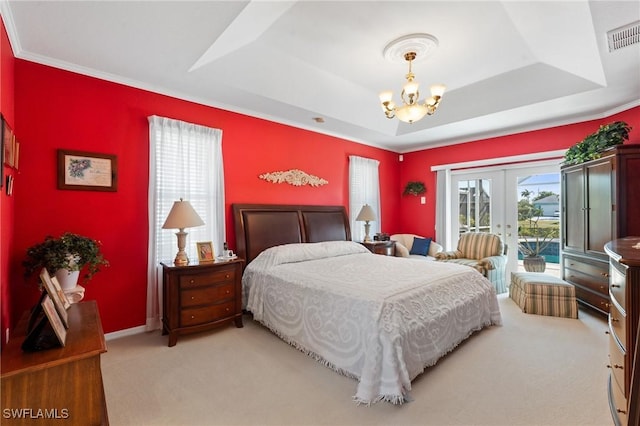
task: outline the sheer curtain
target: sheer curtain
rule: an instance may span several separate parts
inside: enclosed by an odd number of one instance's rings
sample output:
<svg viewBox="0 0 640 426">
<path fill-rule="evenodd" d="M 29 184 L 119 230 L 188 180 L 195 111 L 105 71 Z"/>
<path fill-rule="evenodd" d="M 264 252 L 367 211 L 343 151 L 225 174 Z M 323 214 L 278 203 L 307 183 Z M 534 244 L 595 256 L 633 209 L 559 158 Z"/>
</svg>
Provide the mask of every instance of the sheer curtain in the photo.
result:
<svg viewBox="0 0 640 426">
<path fill-rule="evenodd" d="M 436 181 L 436 196 L 435 229 L 435 240 L 447 250 L 451 250 L 449 239 L 449 235 L 450 221 L 448 212 L 448 208 L 451 198 L 450 193 L 446 189 L 450 187 L 450 175 L 451 171 L 447 169 L 437 170 Z"/>
<path fill-rule="evenodd" d="M 225 237 L 224 198 L 224 177 L 222 151 L 222 131 L 198 125 L 156 116 L 149 116 L 149 200 L 148 204 L 149 234 L 147 286 L 147 309 L 146 330 L 150 331 L 161 327 L 162 307 L 162 269 L 158 263 L 164 261 L 172 263 L 178 250 L 177 245 L 176 230 L 161 228 L 174 202 L 182 198 L 189 201 L 204 222 L 203 226 L 184 229 L 188 233 L 186 251 L 190 260 L 197 259 L 196 241 L 212 241 L 215 254 L 221 253 Z"/>
<path fill-rule="evenodd" d="M 371 159 L 355 156 L 349 156 L 349 206 L 350 222 L 353 241 L 363 241 L 365 236 L 364 223 L 355 220 L 363 205 L 368 204 L 371 206 L 375 213 L 377 220 L 370 223 L 371 227 L 370 232 L 371 237 L 376 233 L 380 232 L 381 226 L 379 179 L 379 173 L 378 171 L 379 161 Z"/>
</svg>

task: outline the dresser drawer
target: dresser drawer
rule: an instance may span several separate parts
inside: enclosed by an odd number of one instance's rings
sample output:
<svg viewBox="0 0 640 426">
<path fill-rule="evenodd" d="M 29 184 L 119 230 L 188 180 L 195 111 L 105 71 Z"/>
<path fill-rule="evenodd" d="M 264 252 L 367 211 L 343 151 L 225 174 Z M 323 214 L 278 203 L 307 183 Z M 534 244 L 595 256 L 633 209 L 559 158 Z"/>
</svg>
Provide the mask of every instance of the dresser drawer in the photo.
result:
<svg viewBox="0 0 640 426">
<path fill-rule="evenodd" d="M 597 265 L 585 262 L 572 258 L 564 258 L 564 274 L 567 281 L 573 282 L 589 288 L 590 289 L 596 292 L 608 295 L 609 287 L 609 268 L 608 264 Z"/>
<path fill-rule="evenodd" d="M 622 349 L 626 351 L 628 348 L 627 336 L 626 331 L 626 319 L 625 315 L 620 312 L 615 304 L 611 304 L 609 310 L 609 322 L 610 332 L 614 333 L 618 341 L 622 345 Z"/>
<path fill-rule="evenodd" d="M 193 274 L 184 274 L 179 277 L 179 284 L 181 289 L 203 286 L 208 286 L 214 284 L 226 282 L 233 282 L 235 279 L 235 269 L 231 268 L 227 269 L 224 269 Z"/>
<path fill-rule="evenodd" d="M 235 310 L 235 301 L 231 301 L 225 303 L 197 308 L 182 309 L 180 316 L 181 326 L 189 326 L 207 323 L 220 319 L 226 318 L 234 314 Z"/>
<path fill-rule="evenodd" d="M 616 416 L 619 421 L 615 424 L 627 425 L 627 401 L 621 389 L 617 385 L 611 377 L 609 384 L 610 395 L 610 399 L 612 415 Z"/>
<path fill-rule="evenodd" d="M 610 331 L 609 342 L 609 363 L 608 367 L 610 368 L 612 376 L 614 379 L 612 384 L 620 388 L 624 397 L 625 391 L 625 364 L 624 360 L 625 356 L 625 352 L 621 349 L 612 333 Z"/>
<path fill-rule="evenodd" d="M 576 298 L 580 301 L 589 305 L 603 312 L 608 313 L 609 309 L 610 301 L 608 295 L 607 296 L 587 290 L 578 286 L 575 286 L 575 290 Z"/>
<path fill-rule="evenodd" d="M 235 296 L 235 285 L 232 281 L 231 283 L 207 287 L 189 289 L 181 290 L 181 307 L 183 308 L 216 303 Z"/>
<path fill-rule="evenodd" d="M 610 268 L 610 291 L 611 295 L 616 301 L 620 306 L 624 312 L 623 312 L 626 316 L 626 300 L 625 296 L 626 290 L 626 279 L 624 267 L 617 262 L 612 260 Z"/>
</svg>

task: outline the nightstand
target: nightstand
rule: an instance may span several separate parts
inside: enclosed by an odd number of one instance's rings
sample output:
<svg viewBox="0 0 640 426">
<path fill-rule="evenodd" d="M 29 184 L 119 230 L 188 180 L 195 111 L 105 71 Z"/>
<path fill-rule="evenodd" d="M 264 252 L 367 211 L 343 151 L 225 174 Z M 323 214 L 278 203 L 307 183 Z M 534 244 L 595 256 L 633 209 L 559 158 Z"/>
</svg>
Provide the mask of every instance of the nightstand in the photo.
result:
<svg viewBox="0 0 640 426">
<path fill-rule="evenodd" d="M 381 241 L 361 242 L 362 246 L 363 245 L 373 253 L 382 255 L 391 256 L 395 256 L 395 241 L 391 240 L 386 241 Z"/>
<path fill-rule="evenodd" d="M 172 262 L 162 262 L 163 270 L 163 335 L 169 334 L 168 346 L 174 346 L 177 341 L 178 335 L 206 330 L 233 322 L 239 328 L 243 327 L 242 320 L 242 293 L 241 282 L 244 260 L 240 259 L 226 261 L 204 262 L 200 263 L 196 262 L 185 266 L 174 266 Z"/>
</svg>

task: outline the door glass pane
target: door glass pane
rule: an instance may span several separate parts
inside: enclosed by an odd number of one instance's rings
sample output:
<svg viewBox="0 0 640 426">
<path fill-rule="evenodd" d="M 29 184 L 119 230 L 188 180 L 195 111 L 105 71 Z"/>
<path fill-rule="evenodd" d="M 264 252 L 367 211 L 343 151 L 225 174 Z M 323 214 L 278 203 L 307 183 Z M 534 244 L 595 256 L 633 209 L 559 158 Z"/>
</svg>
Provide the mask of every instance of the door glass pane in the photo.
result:
<svg viewBox="0 0 640 426">
<path fill-rule="evenodd" d="M 475 180 L 462 180 L 458 182 L 459 205 L 459 233 L 474 232 L 491 232 L 491 181 L 487 179 L 477 179 Z"/>
<path fill-rule="evenodd" d="M 518 250 L 518 260 L 527 255 L 542 255 L 548 263 L 559 264 L 559 235 L 560 213 L 560 173 L 550 173 L 546 174 L 538 174 L 518 177 Z"/>
</svg>

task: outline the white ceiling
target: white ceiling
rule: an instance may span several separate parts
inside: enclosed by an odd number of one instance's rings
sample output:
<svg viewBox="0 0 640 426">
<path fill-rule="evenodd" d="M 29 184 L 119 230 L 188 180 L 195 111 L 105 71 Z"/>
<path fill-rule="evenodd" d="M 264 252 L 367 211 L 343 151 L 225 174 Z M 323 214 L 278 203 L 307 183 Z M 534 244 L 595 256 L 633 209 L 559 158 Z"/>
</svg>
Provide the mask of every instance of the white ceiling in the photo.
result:
<svg viewBox="0 0 640 426">
<path fill-rule="evenodd" d="M 640 20 L 640 1 L 626 1 L 310 1 L 121 1 L 0 1 L 0 8 L 16 57 L 209 105 L 401 152 L 461 142 L 604 117 L 640 104 L 640 43 L 609 53 L 605 32 Z M 437 113 L 411 125 L 385 118 L 378 100 L 378 92 L 392 89 L 397 103 L 408 66 L 384 60 L 383 49 L 391 40 L 412 33 L 431 33 L 439 39 L 439 47 L 426 60 L 414 62 L 413 70 L 425 94 L 435 82 L 448 85 Z M 325 123 L 315 123 L 313 117 L 324 117 Z"/>
</svg>

